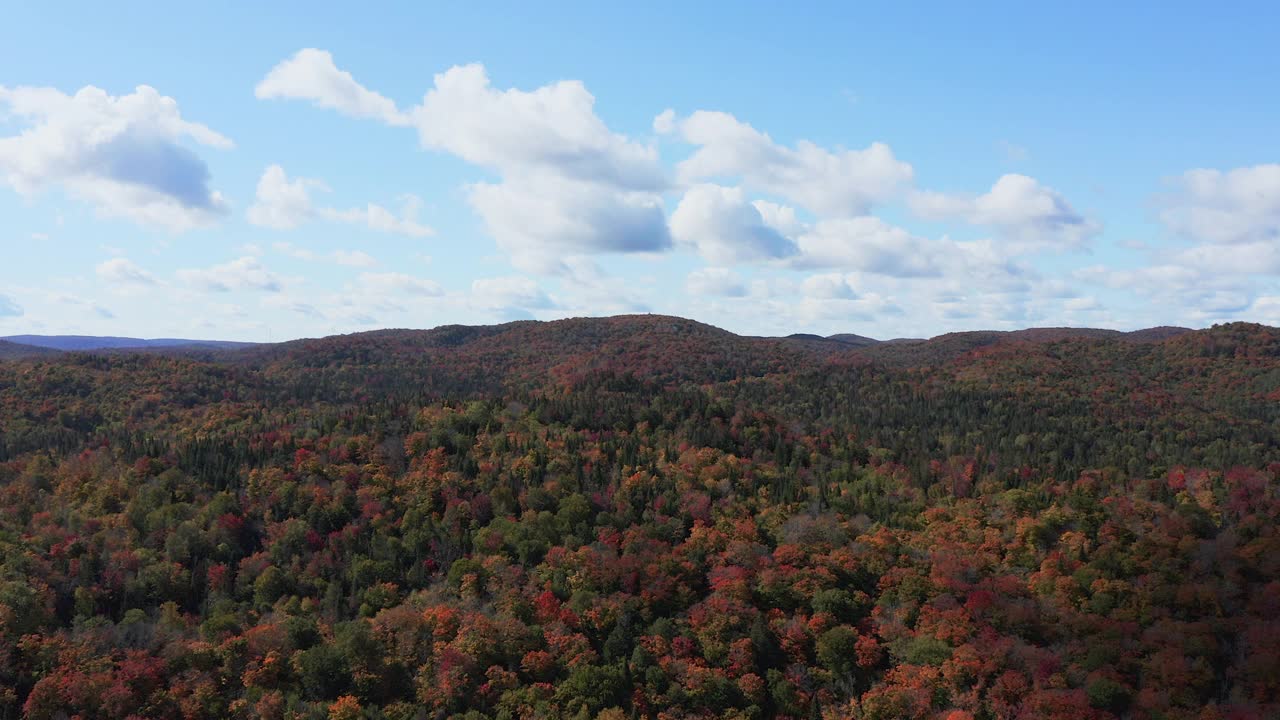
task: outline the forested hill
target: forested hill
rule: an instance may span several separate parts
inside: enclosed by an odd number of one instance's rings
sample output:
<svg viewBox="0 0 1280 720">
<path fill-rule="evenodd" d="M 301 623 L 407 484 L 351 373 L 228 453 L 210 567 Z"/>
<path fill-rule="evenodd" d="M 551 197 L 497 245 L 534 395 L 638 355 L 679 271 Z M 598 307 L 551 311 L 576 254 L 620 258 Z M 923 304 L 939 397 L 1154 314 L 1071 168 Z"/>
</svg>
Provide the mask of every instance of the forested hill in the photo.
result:
<svg viewBox="0 0 1280 720">
<path fill-rule="evenodd" d="M 676 317 L 631 316 L 369 333 L 200 353 L 60 352 L 0 361 L 0 718 L 729 718 L 1012 718 L 1280 718 L 1280 330 L 1249 324 L 1122 333 L 1066 329 L 954 334 L 926 341 L 879 342 L 858 336 L 749 338 Z"/>
<path fill-rule="evenodd" d="M 13 342 L 0 340 L 0 360 L 32 358 L 35 357 L 48 356 L 57 354 L 56 350 Z"/>
</svg>

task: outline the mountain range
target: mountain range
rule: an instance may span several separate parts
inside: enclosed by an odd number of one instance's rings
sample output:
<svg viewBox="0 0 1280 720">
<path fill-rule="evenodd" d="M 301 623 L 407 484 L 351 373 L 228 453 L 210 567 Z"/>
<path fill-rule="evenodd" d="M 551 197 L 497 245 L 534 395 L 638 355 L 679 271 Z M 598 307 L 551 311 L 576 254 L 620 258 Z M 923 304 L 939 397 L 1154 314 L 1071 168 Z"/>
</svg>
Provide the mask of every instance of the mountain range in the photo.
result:
<svg viewBox="0 0 1280 720">
<path fill-rule="evenodd" d="M 236 349 L 253 345 L 253 343 L 211 340 L 201 340 L 170 338 L 147 339 L 128 337 L 72 335 L 34 335 L 29 334 L 0 337 L 0 341 L 10 343 L 64 351 L 83 351 L 108 349 L 183 348 Z"/>
<path fill-rule="evenodd" d="M 563 334 L 561 328 L 628 327 L 640 332 L 667 321 L 724 332 L 691 320 L 659 315 L 635 315 L 607 318 L 576 318 L 549 322 L 521 321 L 491 326 L 446 325 L 428 330 L 392 329 L 275 343 L 263 343 L 175 338 L 144 338 L 112 336 L 23 334 L 0 337 L 0 359 L 48 356 L 56 352 L 118 351 L 186 352 L 215 351 L 268 351 L 272 347 L 289 348 L 308 347 L 317 342 L 364 342 L 378 339 L 413 342 L 416 337 L 429 345 L 461 345 L 478 338 L 506 335 L 527 339 L 529 333 Z M 1010 331 L 976 331 L 949 333 L 931 338 L 899 338 L 880 340 L 851 333 L 824 335 L 797 333 L 782 337 L 740 336 L 743 340 L 782 344 L 789 347 L 824 353 L 874 348 L 868 355 L 884 359 L 910 362 L 939 353 L 948 354 L 1002 342 L 1019 341 L 1049 341 L 1076 338 L 1108 338 L 1136 342 L 1152 342 L 1189 332 L 1190 328 L 1162 326 L 1129 332 L 1090 328 L 1032 328 Z"/>
</svg>

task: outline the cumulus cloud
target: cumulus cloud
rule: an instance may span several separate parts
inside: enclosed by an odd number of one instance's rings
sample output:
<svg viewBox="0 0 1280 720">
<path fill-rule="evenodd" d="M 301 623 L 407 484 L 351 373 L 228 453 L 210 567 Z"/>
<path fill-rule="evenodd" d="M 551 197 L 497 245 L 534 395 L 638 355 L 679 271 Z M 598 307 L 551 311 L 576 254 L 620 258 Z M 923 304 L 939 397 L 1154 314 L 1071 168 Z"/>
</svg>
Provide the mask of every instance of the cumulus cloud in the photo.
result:
<svg viewBox="0 0 1280 720">
<path fill-rule="evenodd" d="M 681 244 L 694 249 L 708 261 L 720 265 L 784 258 L 797 254 L 796 244 L 766 222 L 759 208 L 749 202 L 741 189 L 709 184 L 700 184 L 692 187 L 686 192 L 671 217 L 670 226 L 673 237 Z M 776 215 L 776 206 L 770 206 L 767 210 Z"/>
<path fill-rule="evenodd" d="M 529 91 L 493 89 L 482 65 L 456 67 L 435 76 L 435 85 L 411 113 L 423 147 L 449 152 L 471 163 L 494 169 L 503 177 L 500 183 L 476 183 L 470 187 L 470 202 L 502 249 L 510 252 L 517 267 L 534 272 L 563 272 L 563 255 L 661 251 L 671 246 L 660 190 L 667 184 L 655 151 L 610 131 L 594 111 L 594 98 L 579 81 L 561 81 Z"/>
<path fill-rule="evenodd" d="M 551 172 L 562 177 L 631 190 L 661 190 L 667 185 L 655 148 L 643 146 L 611 131 L 594 112 L 595 98 L 580 81 L 559 81 L 530 91 L 494 89 L 482 64 L 455 67 L 434 76 L 434 87 L 427 92 L 421 104 L 410 112 L 423 147 L 449 152 L 474 164 L 514 174 Z"/>
<path fill-rule="evenodd" d="M 448 153 L 496 172 L 501 181 L 470 184 L 469 201 L 501 248 L 510 253 L 517 267 L 540 273 L 566 272 L 565 256 L 613 252 L 645 252 L 662 250 L 672 246 L 660 193 L 669 185 L 656 151 L 610 130 L 594 111 L 595 98 L 580 81 L 561 81 L 530 90 L 494 88 L 482 64 L 456 66 L 434 76 L 434 83 L 418 105 L 402 113 L 337 68 L 326 52 L 304 51 L 271 72 L 258 96 L 306 99 L 350 114 L 376 118 L 393 125 L 409 124 L 416 129 L 422 147 Z M 280 90 L 281 67 L 307 67 L 306 77 L 322 76 L 326 82 L 291 82 L 291 91 Z M 314 89 L 337 84 L 347 89 L 340 93 Z M 371 223 L 389 219 L 369 213 L 365 219 Z"/>
<path fill-rule="evenodd" d="M 115 96 L 88 85 L 71 96 L 48 87 L 0 87 L 0 106 L 7 107 L 10 115 L 29 124 L 19 135 L 0 137 L 0 178 L 20 194 L 29 196 L 54 185 L 93 205 L 100 215 L 125 218 L 141 224 L 159 226 L 176 232 L 211 224 L 228 210 L 223 196 L 210 188 L 210 173 L 205 163 L 186 143 L 224 149 L 234 146 L 229 139 L 201 124 L 183 119 L 176 101 L 143 84 L 127 95 Z"/>
<path fill-rule="evenodd" d="M 95 269 L 97 275 L 106 282 L 122 286 L 148 286 L 157 284 L 157 280 L 153 275 L 126 258 L 115 258 L 99 264 Z"/>
<path fill-rule="evenodd" d="M 482 64 L 456 66 L 434 75 L 417 105 L 398 104 L 358 82 L 322 50 L 303 50 L 272 69 L 257 89 L 258 97 L 302 100 L 352 116 L 413 129 L 423 149 L 451 154 L 486 173 L 464 187 L 466 199 L 502 251 L 523 274 L 558 274 L 554 299 L 527 276 L 476 280 L 469 293 L 420 302 L 425 306 L 454 299 L 471 309 L 519 316 L 601 311 L 620 294 L 593 259 L 603 253 L 654 253 L 679 245 L 699 254 L 710 266 L 687 275 L 684 290 L 712 307 L 742 308 L 722 298 L 750 298 L 763 307 L 794 301 L 802 309 L 788 318 L 822 323 L 902 312 L 902 306 L 947 328 L 982 323 L 1005 327 L 1059 314 L 1102 312 L 1094 296 L 1035 272 L 1022 256 L 1045 251 L 1082 249 L 1101 231 L 1101 225 L 1076 208 L 1059 192 L 1026 175 L 1010 174 L 974 194 L 911 192 L 914 170 L 882 142 L 851 149 L 775 138 L 728 113 L 700 111 L 684 117 L 669 109 L 653 118 L 652 132 L 685 145 L 689 155 L 668 173 L 652 141 L 615 132 L 597 113 L 595 98 L 580 81 L 563 81 L 527 88 L 496 87 Z M 1197 303 L 1202 314 L 1250 312 L 1270 273 L 1280 273 L 1280 166 L 1262 165 L 1229 171 L 1197 170 L 1178 177 L 1160 204 L 1160 219 L 1176 233 L 1196 240 L 1181 248 L 1146 250 L 1153 258 L 1146 268 L 1079 274 L 1077 282 L 1140 292 L 1161 302 Z M 400 214 L 379 205 L 333 208 L 315 203 L 324 184 L 277 171 L 262 179 L 250 220 L 271 227 L 293 227 L 313 221 L 342 222 L 411 235 L 430 232 L 415 219 L 416 203 Z M 903 198 L 918 216 L 987 228 L 992 237 L 972 242 L 919 236 L 871 215 L 878 207 Z M 749 283 L 728 268 L 750 262 L 795 279 L 756 274 Z M 372 258 L 317 254 L 312 258 L 364 265 Z M 1002 149 L 1014 160 L 1025 152 L 1006 143 Z M 371 274 L 395 287 L 394 274 Z M 410 284 L 399 295 L 414 295 Z"/>
<path fill-rule="evenodd" d="M 887 144 L 874 143 L 862 150 L 830 150 L 803 139 L 792 148 L 778 144 L 768 135 L 724 112 L 698 111 L 680 121 L 665 113 L 655 120 L 655 128 L 678 131 L 683 140 L 698 147 L 693 155 L 678 164 L 679 177 L 686 182 L 725 177 L 738 177 L 748 188 L 784 198 L 821 215 L 839 217 L 863 215 L 872 207 L 892 199 L 912 180 L 913 170 L 910 165 L 897 159 Z"/>
<path fill-rule="evenodd" d="M 336 110 L 351 117 L 376 119 L 395 126 L 408 125 L 408 117 L 400 112 L 392 100 L 367 89 L 355 80 L 351 74 L 337 68 L 330 52 L 307 47 L 275 66 L 255 88 L 255 96 L 261 99 L 288 99 L 309 101 L 318 106 Z"/>
<path fill-rule="evenodd" d="M 1019 174 L 1006 174 L 997 180 L 989 192 L 975 197 L 927 191 L 914 193 L 909 202 L 914 212 L 921 217 L 932 220 L 958 219 L 972 224 L 997 228 L 1014 241 L 1030 248 L 1050 247 L 1063 249 L 1080 248 L 1101 231 L 1100 226 L 1077 212 L 1060 193 L 1043 185 L 1033 178 Z"/>
<path fill-rule="evenodd" d="M 330 207 L 316 207 L 311 197 L 311 190 L 329 191 L 328 185 L 317 179 L 307 178 L 290 178 L 281 166 L 273 164 L 266 169 L 258 182 L 255 201 L 246 212 L 249 223 L 280 230 L 293 229 L 304 223 L 318 218 L 341 223 L 363 225 L 374 231 L 420 237 L 432 235 L 434 231 L 416 220 L 423 203 L 416 196 L 406 195 L 399 216 L 380 205 L 370 203 L 362 208 L 341 209 Z"/>
<path fill-rule="evenodd" d="M 643 192 L 623 192 L 599 184 L 550 175 L 539 178 L 512 178 L 500 183 L 479 183 L 470 187 L 470 201 L 499 245 L 510 253 L 515 264 L 528 272 L 567 274 L 571 269 L 565 261 L 575 255 L 587 255 L 600 252 L 651 252 L 666 249 L 672 245 L 660 196 Z"/>
<path fill-rule="evenodd" d="M 821 220 L 796 239 L 801 253 L 794 262 L 797 267 L 814 269 L 840 268 L 897 277 L 939 276 L 943 270 L 939 261 L 939 247 L 925 239 L 911 234 L 876 217 L 863 216 L 852 218 Z"/>
<path fill-rule="evenodd" d="M 690 273 L 686 279 L 686 289 L 689 294 L 700 296 L 737 297 L 744 297 L 748 295 L 748 291 L 741 277 L 732 271 L 724 268 L 704 268 Z"/>
<path fill-rule="evenodd" d="M 255 201 L 246 212 L 248 221 L 254 225 L 284 230 L 293 228 L 313 218 L 315 214 L 310 195 L 310 189 L 328 189 L 320 180 L 306 178 L 298 178 L 290 180 L 281 165 L 272 164 L 264 171 L 257 184 Z"/>
<path fill-rule="evenodd" d="M 1194 169 L 1170 181 L 1172 192 L 1162 198 L 1161 221 L 1174 232 L 1192 239 L 1219 244 L 1275 243 L 1280 238 L 1280 164 L 1262 164 L 1233 169 L 1226 172 L 1210 169 Z"/>
<path fill-rule="evenodd" d="M 177 277 L 183 282 L 212 292 L 227 292 L 235 290 L 254 290 L 270 292 L 279 292 L 283 286 L 279 277 L 265 268 L 256 257 L 246 256 L 229 262 L 201 269 L 182 269 L 177 271 Z"/>
</svg>

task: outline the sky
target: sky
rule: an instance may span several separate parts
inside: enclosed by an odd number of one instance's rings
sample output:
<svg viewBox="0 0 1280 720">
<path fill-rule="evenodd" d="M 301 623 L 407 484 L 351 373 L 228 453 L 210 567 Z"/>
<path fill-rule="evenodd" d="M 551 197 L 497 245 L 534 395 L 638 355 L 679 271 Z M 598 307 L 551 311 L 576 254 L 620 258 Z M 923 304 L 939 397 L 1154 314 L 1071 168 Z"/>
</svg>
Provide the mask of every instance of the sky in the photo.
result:
<svg viewBox="0 0 1280 720">
<path fill-rule="evenodd" d="M 0 31 L 0 333 L 81 334 L 270 341 L 390 328 L 652 312 L 689 317 L 743 334 L 854 333 L 880 338 L 930 336 L 957 330 L 1082 326 L 1134 329 L 1159 325 L 1204 326 L 1238 319 L 1280 325 L 1280 54 L 1280 8 L 1268 3 L 1195 4 L 1031 3 L 666 3 L 379 3 L 363 8 L 337 3 L 113 4 L 13 3 Z"/>
</svg>

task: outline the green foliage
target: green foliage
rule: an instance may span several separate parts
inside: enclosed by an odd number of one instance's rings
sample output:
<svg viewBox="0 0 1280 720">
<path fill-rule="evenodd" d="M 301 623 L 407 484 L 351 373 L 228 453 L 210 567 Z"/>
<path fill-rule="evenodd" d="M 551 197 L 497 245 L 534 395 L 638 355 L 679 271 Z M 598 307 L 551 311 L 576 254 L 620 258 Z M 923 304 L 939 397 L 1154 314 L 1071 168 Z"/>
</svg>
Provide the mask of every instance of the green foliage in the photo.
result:
<svg viewBox="0 0 1280 720">
<path fill-rule="evenodd" d="M 833 628 L 823 633 L 817 640 L 816 655 L 819 662 L 823 667 L 839 676 L 849 676 L 855 671 L 857 658 L 856 653 L 857 632 L 853 628 L 841 625 Z"/>
</svg>

